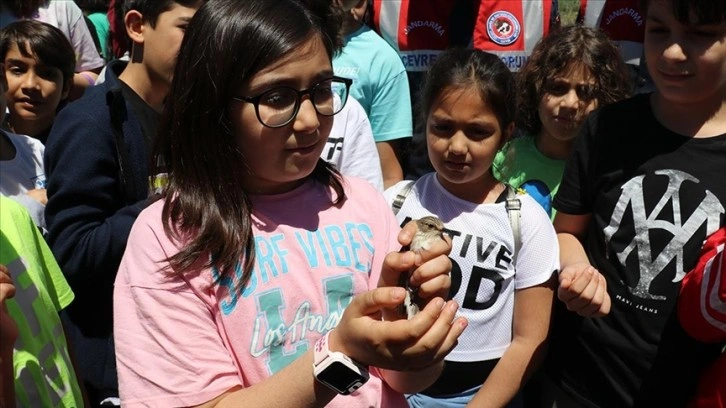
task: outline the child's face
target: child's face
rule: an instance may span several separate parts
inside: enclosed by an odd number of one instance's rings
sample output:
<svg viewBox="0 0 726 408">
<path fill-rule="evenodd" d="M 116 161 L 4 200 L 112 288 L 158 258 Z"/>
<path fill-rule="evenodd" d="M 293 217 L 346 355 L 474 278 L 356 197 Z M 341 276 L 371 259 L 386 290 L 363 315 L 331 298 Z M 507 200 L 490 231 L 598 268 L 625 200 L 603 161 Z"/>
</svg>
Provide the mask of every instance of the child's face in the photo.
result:
<svg viewBox="0 0 726 408">
<path fill-rule="evenodd" d="M 153 28 L 149 22 L 145 22 L 143 26 L 143 43 L 144 49 L 143 62 L 152 78 L 170 86 L 172 80 L 178 54 L 187 26 L 201 4 L 201 0 L 194 6 L 188 7 L 174 2 L 170 9 L 160 14 Z"/>
<path fill-rule="evenodd" d="M 441 183 L 451 193 L 460 197 L 467 197 L 476 191 L 481 191 L 481 182 L 491 179 L 490 168 L 497 152 L 511 131 L 511 125 L 503 130 L 497 117 L 489 105 L 483 100 L 478 91 L 467 88 L 456 87 L 444 89 L 433 104 L 426 122 L 427 141 L 429 157 Z"/>
<path fill-rule="evenodd" d="M 726 90 L 726 23 L 714 25 L 699 24 L 695 22 L 684 25 L 676 19 L 672 12 L 671 5 L 669 1 L 650 1 L 648 6 L 644 44 L 646 61 L 653 81 L 661 96 L 672 102 L 688 104 L 711 99 L 717 102 L 722 101 Z"/>
<path fill-rule="evenodd" d="M 544 92 L 538 108 L 539 115 L 542 127 L 539 137 L 544 138 L 551 142 L 569 142 L 574 139 L 580 126 L 589 114 L 597 107 L 596 90 L 595 80 L 588 69 L 580 65 L 566 67 L 560 74 L 548 79 L 543 88 Z"/>
<path fill-rule="evenodd" d="M 63 74 L 60 69 L 44 64 L 34 57 L 27 57 L 23 55 L 14 43 L 5 55 L 4 65 L 8 88 L 5 93 L 12 122 L 25 121 L 34 122 L 53 121 L 58 105 L 67 96 L 70 86 L 64 86 Z"/>
<path fill-rule="evenodd" d="M 288 191 L 296 187 L 313 171 L 325 145 L 333 123 L 333 117 L 320 115 L 316 111 L 308 94 L 302 98 L 298 113 L 292 121 L 286 125 L 278 128 L 265 127 L 259 120 L 253 103 L 240 101 L 232 101 L 230 111 L 234 134 L 249 171 L 242 178 L 243 187 L 250 193 L 263 194 L 274 194 Z M 240 97 L 253 97 L 281 86 L 291 87 L 298 90 L 309 89 L 324 80 L 331 78 L 333 74 L 331 62 L 322 41 L 316 34 L 306 42 L 253 76 L 247 85 L 237 92 Z"/>
</svg>

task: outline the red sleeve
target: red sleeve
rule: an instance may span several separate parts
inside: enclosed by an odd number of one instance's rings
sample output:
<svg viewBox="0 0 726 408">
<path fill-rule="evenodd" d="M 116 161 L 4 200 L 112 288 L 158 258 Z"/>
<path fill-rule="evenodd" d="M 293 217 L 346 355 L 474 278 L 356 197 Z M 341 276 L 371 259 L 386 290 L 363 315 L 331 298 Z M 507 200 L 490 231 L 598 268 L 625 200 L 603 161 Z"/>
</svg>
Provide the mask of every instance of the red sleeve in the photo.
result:
<svg viewBox="0 0 726 408">
<path fill-rule="evenodd" d="M 726 341 L 726 259 L 725 255 L 726 241 L 726 227 L 723 227 L 707 239 L 702 249 L 697 265 L 682 280 L 678 305 L 678 315 L 682 326 L 692 337 L 704 342 L 719 342 Z"/>
</svg>

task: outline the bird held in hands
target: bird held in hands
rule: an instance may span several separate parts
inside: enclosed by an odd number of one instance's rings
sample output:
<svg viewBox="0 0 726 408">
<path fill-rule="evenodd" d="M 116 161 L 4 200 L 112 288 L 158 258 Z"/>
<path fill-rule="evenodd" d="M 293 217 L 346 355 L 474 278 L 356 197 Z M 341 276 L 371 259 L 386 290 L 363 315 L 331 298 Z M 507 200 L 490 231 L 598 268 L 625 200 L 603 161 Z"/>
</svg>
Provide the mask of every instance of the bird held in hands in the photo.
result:
<svg viewBox="0 0 726 408">
<path fill-rule="evenodd" d="M 437 239 L 444 239 L 443 235 L 444 225 L 440 219 L 434 216 L 426 216 L 416 220 L 417 231 L 412 240 L 410 246 L 410 250 L 417 253 L 428 250 Z M 399 285 L 407 289 L 406 295 L 403 303 L 399 308 L 399 314 L 410 319 L 420 310 L 415 301 L 416 291 L 418 288 L 411 287 L 409 283 L 410 271 L 400 275 Z"/>
</svg>

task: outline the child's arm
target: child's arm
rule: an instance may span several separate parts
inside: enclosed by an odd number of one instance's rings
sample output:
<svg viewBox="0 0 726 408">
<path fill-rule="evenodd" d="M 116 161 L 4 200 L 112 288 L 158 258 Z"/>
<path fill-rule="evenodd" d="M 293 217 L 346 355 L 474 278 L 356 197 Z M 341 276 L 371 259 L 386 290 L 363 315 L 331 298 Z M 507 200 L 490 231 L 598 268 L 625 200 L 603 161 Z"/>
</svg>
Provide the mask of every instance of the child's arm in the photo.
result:
<svg viewBox="0 0 726 408">
<path fill-rule="evenodd" d="M 17 336 L 17 327 L 13 319 L 9 314 L 4 299 L 0 303 L 0 338 L 0 408 L 9 408 L 15 406 L 14 385 L 13 345 Z"/>
<path fill-rule="evenodd" d="M 404 142 L 400 140 L 387 141 L 377 142 L 376 145 L 380 160 L 381 169 L 383 178 L 384 189 L 391 187 L 403 179 L 403 171 L 398 156 L 397 151 L 401 149 L 401 148 L 397 146 Z"/>
<path fill-rule="evenodd" d="M 555 218 L 554 225 L 557 232 L 560 249 L 560 259 L 561 267 L 559 278 L 558 298 L 567 305 L 568 310 L 573 311 L 584 317 L 597 317 L 606 315 L 610 312 L 611 301 L 607 291 L 607 285 L 604 277 L 590 263 L 582 243 L 591 215 L 574 215 L 558 212 Z"/>
<path fill-rule="evenodd" d="M 134 227 L 116 281 L 114 293 L 114 330 L 121 396 L 130 405 L 165 406 L 204 403 L 197 406 L 250 406 L 309 407 L 324 406 L 335 396 L 315 380 L 313 375 L 312 352 L 308 351 L 285 368 L 255 385 L 241 389 L 242 383 L 207 305 L 194 293 L 182 285 L 162 279 L 160 284 L 148 274 L 136 271 L 159 271 L 158 259 L 164 259 L 163 246 L 155 247 L 138 237 L 152 235 L 142 217 Z M 444 302 L 440 295 L 430 301 L 413 319 L 382 319 L 384 313 L 402 303 L 407 290 L 400 287 L 382 287 L 354 296 L 345 310 L 338 325 L 329 336 L 329 349 L 342 353 L 363 365 L 388 369 L 405 369 L 420 370 L 439 364 L 456 343 L 457 339 L 466 326 L 465 319 L 455 319 L 456 307 L 443 307 Z M 446 255 L 451 245 L 443 240 L 441 246 L 435 246 L 424 254 L 391 252 L 383 259 L 382 280 L 409 270 L 416 264 L 421 264 L 413 273 L 413 283 L 420 286 L 426 295 L 445 293 L 450 285 L 448 274 L 451 265 Z M 150 334 L 138 335 L 144 326 Z"/>
<path fill-rule="evenodd" d="M 505 407 L 523 386 L 542 361 L 546 352 L 546 345 L 550 327 L 554 290 L 557 284 L 555 274 L 546 282 L 539 285 L 522 289 L 516 291 L 515 296 L 513 323 L 513 337 L 511 343 L 481 388 L 470 402 L 469 407 Z"/>
<path fill-rule="evenodd" d="M 433 301 L 411 320 L 380 321 L 380 311 L 385 308 L 393 308 L 402 302 L 406 289 L 395 287 L 386 287 L 367 292 L 355 297 L 345 311 L 340 323 L 329 335 L 329 348 L 333 351 L 339 351 L 359 362 L 373 366 L 418 369 L 433 365 L 437 366 L 454 346 L 464 327 L 458 318 L 454 323 L 456 308 L 451 301 L 443 308 L 443 300 Z M 237 387 L 198 407 L 274 406 L 279 407 L 324 407 L 336 394 L 315 380 L 312 367 L 313 361 L 312 350 L 306 353 L 278 373 L 255 385 L 244 389 Z M 413 371 L 414 375 L 421 371 Z"/>
<path fill-rule="evenodd" d="M 13 348 L 18 335 L 17 325 L 8 312 L 6 304 L 6 299 L 12 298 L 15 293 L 15 287 L 9 272 L 6 266 L 0 264 L 0 408 L 9 408 L 15 406 Z"/>
<path fill-rule="evenodd" d="M 82 96 L 86 89 L 95 85 L 95 82 L 102 67 L 92 70 L 75 73 L 72 79 L 72 84 L 69 91 L 68 100 L 73 101 L 78 99 Z"/>
</svg>

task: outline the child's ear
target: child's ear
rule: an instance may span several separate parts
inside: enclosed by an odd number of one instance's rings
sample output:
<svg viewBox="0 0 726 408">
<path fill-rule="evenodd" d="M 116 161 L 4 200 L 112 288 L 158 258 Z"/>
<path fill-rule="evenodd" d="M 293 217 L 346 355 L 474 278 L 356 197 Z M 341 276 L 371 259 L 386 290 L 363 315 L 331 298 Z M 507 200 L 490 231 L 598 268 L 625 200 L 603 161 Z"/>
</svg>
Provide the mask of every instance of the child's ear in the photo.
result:
<svg viewBox="0 0 726 408">
<path fill-rule="evenodd" d="M 61 101 L 67 99 L 71 89 L 73 85 L 73 77 L 69 78 L 71 79 L 65 80 L 64 79 L 63 87 L 61 95 Z"/>
<path fill-rule="evenodd" d="M 355 20 L 359 22 L 363 22 L 368 6 L 368 0 L 359 0 L 357 4 L 351 9 L 351 13 L 355 19 Z"/>
<path fill-rule="evenodd" d="M 505 131 L 505 137 L 503 138 L 503 142 L 510 140 L 514 133 L 515 127 L 515 122 L 511 122 L 506 126 Z"/>
<path fill-rule="evenodd" d="M 135 10 L 130 10 L 124 17 L 124 22 L 127 34 L 133 43 L 143 44 L 144 40 L 143 32 L 144 28 L 143 18 L 142 14 Z"/>
</svg>

